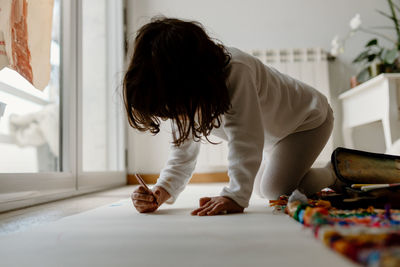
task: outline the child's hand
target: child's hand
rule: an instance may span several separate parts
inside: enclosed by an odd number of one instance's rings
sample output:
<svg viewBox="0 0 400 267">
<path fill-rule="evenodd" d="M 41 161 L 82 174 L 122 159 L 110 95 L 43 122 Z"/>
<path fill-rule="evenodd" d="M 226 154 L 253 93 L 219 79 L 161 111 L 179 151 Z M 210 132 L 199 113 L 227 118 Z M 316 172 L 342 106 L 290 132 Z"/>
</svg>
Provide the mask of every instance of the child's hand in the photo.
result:
<svg viewBox="0 0 400 267">
<path fill-rule="evenodd" d="M 133 204 L 137 210 L 141 213 L 150 212 L 157 210 L 158 206 L 159 206 L 153 194 L 152 194 L 148 191 L 143 186 L 139 186 L 132 194 L 131 197 Z"/>
<path fill-rule="evenodd" d="M 244 209 L 244 208 L 239 205 L 234 201 L 232 199 L 225 197 L 220 196 L 216 197 L 206 197 L 202 198 L 199 200 L 200 206 L 201 207 L 197 209 L 193 211 L 192 211 L 191 215 L 207 216 L 214 215 L 229 213 L 242 213 Z"/>
<path fill-rule="evenodd" d="M 164 189 L 161 187 L 155 187 L 152 192 L 147 191 L 143 186 L 139 186 L 132 194 L 131 197 L 133 204 L 135 207 L 140 213 L 153 212 L 158 209 L 158 207 L 166 201 L 170 196 L 168 192 Z"/>
</svg>

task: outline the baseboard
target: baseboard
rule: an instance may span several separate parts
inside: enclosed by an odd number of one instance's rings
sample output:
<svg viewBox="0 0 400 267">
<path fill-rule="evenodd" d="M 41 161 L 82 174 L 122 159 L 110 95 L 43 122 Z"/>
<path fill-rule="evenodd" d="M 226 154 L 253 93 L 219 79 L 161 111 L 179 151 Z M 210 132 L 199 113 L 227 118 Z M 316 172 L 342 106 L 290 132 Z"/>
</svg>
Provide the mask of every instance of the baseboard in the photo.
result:
<svg viewBox="0 0 400 267">
<path fill-rule="evenodd" d="M 228 182 L 229 178 L 227 172 L 216 172 L 212 173 L 197 173 L 193 174 L 192 179 L 191 177 L 190 183 L 215 183 Z M 160 174 L 144 174 L 140 173 L 140 175 L 147 184 L 155 184 L 159 175 Z M 128 174 L 127 177 L 127 181 L 129 185 L 134 185 L 139 183 L 137 181 L 133 174 Z"/>
</svg>

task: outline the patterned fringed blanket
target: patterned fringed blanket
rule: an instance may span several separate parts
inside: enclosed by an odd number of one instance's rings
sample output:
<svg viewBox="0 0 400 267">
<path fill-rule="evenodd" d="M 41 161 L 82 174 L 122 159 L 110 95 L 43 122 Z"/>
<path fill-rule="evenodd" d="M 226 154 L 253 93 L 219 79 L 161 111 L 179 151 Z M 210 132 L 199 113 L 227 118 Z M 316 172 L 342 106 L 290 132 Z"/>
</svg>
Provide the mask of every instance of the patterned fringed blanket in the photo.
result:
<svg viewBox="0 0 400 267">
<path fill-rule="evenodd" d="M 400 266 L 400 210 L 391 209 L 390 204 L 386 204 L 385 209 L 377 209 L 371 206 L 367 208 L 346 210 L 333 207 L 329 201 L 318 199 L 308 199 L 296 190 L 289 199 L 287 196 L 282 196 L 277 200 L 271 200 L 269 204 L 279 211 L 283 211 L 289 215 L 294 219 L 313 231 L 314 235 L 330 248 L 358 263 L 365 266 Z M 328 191 L 323 194 L 329 194 Z"/>
</svg>

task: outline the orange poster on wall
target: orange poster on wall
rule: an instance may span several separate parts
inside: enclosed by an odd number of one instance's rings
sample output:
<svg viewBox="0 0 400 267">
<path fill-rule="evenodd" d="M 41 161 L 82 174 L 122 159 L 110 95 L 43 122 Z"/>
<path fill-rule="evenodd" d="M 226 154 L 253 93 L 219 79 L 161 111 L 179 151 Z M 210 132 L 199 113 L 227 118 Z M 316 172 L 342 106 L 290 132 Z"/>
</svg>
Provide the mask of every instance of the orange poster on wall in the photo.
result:
<svg viewBox="0 0 400 267">
<path fill-rule="evenodd" d="M 50 52 L 51 38 L 52 22 L 53 0 L 0 0 L 0 69 L 8 67 L 16 71 L 32 84 L 38 89 L 43 90 L 48 84 L 50 77 Z"/>
</svg>

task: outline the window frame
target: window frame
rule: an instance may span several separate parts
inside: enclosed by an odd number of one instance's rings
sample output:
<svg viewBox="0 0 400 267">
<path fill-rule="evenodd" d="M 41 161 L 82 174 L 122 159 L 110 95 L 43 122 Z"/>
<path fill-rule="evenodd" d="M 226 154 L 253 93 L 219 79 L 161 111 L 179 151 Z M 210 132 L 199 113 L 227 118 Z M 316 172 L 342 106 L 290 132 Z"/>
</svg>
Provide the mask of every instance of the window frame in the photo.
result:
<svg viewBox="0 0 400 267">
<path fill-rule="evenodd" d="M 61 0 L 61 44 L 61 61 L 60 70 L 61 74 L 60 103 L 60 172 L 30 173 L 0 173 L 0 193 L 31 191 L 36 193 L 16 199 L 0 202 L 0 212 L 28 206 L 118 186 L 126 185 L 126 161 L 123 157 L 126 147 L 125 137 L 126 127 L 121 110 L 112 110 L 112 127 L 116 127 L 117 131 L 118 144 L 116 150 L 119 171 L 93 172 L 83 172 L 82 167 L 82 84 L 81 80 L 82 66 L 81 58 L 82 48 L 81 30 L 82 26 L 82 0 L 73 1 Z M 107 19 L 109 23 L 107 30 L 107 35 L 112 35 L 113 39 L 109 38 L 108 47 L 108 53 L 112 53 L 114 59 L 108 68 L 109 75 L 117 72 L 122 73 L 124 55 L 123 14 L 123 0 L 107 1 L 108 8 Z M 115 88 L 115 82 L 108 84 L 109 88 Z"/>
</svg>

